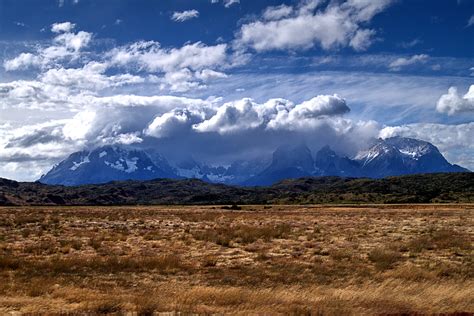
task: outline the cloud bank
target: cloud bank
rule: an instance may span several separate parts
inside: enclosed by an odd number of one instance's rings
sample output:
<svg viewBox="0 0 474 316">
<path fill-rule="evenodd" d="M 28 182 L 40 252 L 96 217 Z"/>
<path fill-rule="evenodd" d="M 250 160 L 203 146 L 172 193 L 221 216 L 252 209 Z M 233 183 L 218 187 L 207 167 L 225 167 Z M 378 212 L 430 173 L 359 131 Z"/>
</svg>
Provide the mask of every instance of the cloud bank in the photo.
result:
<svg viewBox="0 0 474 316">
<path fill-rule="evenodd" d="M 358 0 L 351 0 L 344 2 L 330 2 L 325 6 L 323 1 L 307 0 L 292 6 L 283 5 L 276 7 L 270 7 L 265 10 L 260 18 L 255 21 L 242 25 L 235 42 L 238 47 L 249 47 L 259 52 L 274 50 L 305 50 L 317 46 L 325 50 L 346 47 L 350 47 L 357 51 L 362 51 L 367 49 L 375 39 L 376 31 L 365 26 L 373 17 L 387 8 L 393 2 L 389 0 L 372 1 Z"/>
<path fill-rule="evenodd" d="M 449 88 L 448 93 L 441 96 L 437 104 L 436 108 L 438 112 L 443 113 L 447 113 L 448 115 L 452 115 L 460 113 L 474 112 L 474 85 L 471 85 L 467 93 L 463 95 L 459 95 L 457 88 L 453 87 Z"/>
</svg>

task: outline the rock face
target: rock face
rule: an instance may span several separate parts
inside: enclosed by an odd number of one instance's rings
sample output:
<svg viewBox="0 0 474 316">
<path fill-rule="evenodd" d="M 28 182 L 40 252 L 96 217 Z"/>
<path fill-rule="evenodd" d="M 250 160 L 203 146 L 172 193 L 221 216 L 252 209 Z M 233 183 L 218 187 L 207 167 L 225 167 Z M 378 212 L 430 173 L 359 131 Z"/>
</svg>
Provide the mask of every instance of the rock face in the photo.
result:
<svg viewBox="0 0 474 316">
<path fill-rule="evenodd" d="M 360 163 L 362 175 L 367 177 L 378 178 L 397 175 L 444 172 L 464 172 L 468 170 L 459 166 L 450 164 L 442 155 L 435 146 L 427 142 L 408 138 L 395 137 L 382 140 L 378 140 L 372 147 L 365 151 L 360 152 L 354 159 Z"/>
<path fill-rule="evenodd" d="M 184 178 L 200 179 L 207 182 L 249 186 L 258 186 L 269 185 L 285 179 L 316 176 L 360 177 L 379 178 L 400 175 L 426 173 L 464 172 L 469 171 L 459 166 L 450 164 L 434 145 L 427 142 L 408 138 L 395 137 L 383 140 L 378 138 L 367 150 L 359 152 L 353 159 L 339 155 L 328 146 L 321 148 L 314 156 L 305 144 L 278 147 L 270 159 L 265 158 L 249 161 L 235 161 L 229 166 L 210 166 L 196 161 L 191 158 L 177 163 L 170 163 L 162 156 L 155 152 L 151 154 L 141 150 L 130 150 L 119 147 L 105 146 L 93 150 L 74 153 L 55 167 L 38 181 L 46 184 L 75 185 L 104 183 L 117 180 L 147 180 L 161 178 L 179 179 Z"/>
<path fill-rule="evenodd" d="M 295 146 L 291 146 L 279 147 L 273 154 L 273 158 L 271 164 L 259 174 L 244 182 L 245 185 L 251 186 L 270 185 L 280 180 L 292 178 L 297 178 L 315 175 L 314 161 L 311 152 L 307 146 L 303 145 L 297 145 Z"/>
<path fill-rule="evenodd" d="M 331 176 L 354 177 L 358 177 L 361 175 L 359 163 L 350 159 L 346 157 L 341 157 L 334 152 L 328 145 L 324 147 L 318 151 L 315 157 L 315 167 L 318 173 L 322 176 Z"/>
<path fill-rule="evenodd" d="M 176 177 L 172 169 L 164 159 L 158 165 L 152 160 L 146 152 L 138 150 L 129 150 L 119 147 L 106 146 L 89 151 L 83 151 L 74 153 L 56 166 L 52 170 L 38 180 L 46 184 L 53 184 L 71 186 L 75 185 L 107 183 L 111 181 L 126 180 L 149 180 L 159 178 L 172 178 Z"/>
</svg>

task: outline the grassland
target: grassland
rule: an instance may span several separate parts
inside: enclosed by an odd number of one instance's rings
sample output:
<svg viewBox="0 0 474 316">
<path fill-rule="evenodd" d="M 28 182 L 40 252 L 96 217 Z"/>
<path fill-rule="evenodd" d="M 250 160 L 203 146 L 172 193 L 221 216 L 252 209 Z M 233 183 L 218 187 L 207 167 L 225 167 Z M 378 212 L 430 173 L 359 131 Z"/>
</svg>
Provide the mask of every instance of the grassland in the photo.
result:
<svg viewBox="0 0 474 316">
<path fill-rule="evenodd" d="M 33 314 L 122 314 L 149 315 L 168 312 L 195 313 L 327 315 L 376 314 L 456 314 L 474 312 L 474 273 L 473 226 L 474 204 L 454 205 L 276 206 L 244 206 L 241 210 L 233 211 L 216 206 L 162 207 L 18 207 L 0 208 L 0 314 L 18 313 Z"/>
</svg>

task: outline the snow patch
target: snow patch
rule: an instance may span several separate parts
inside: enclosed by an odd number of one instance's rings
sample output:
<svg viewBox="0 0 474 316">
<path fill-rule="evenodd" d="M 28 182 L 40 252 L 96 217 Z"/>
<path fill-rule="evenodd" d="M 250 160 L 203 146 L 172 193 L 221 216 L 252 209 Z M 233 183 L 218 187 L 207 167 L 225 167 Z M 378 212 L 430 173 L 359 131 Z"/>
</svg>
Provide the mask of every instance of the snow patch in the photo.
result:
<svg viewBox="0 0 474 316">
<path fill-rule="evenodd" d="M 114 163 L 112 163 L 108 161 L 104 161 L 104 165 L 105 164 L 110 167 L 116 169 L 120 171 L 125 171 L 125 169 L 123 165 L 123 159 L 120 159 Z"/>
<path fill-rule="evenodd" d="M 104 163 L 108 166 L 117 170 L 122 171 L 128 173 L 132 173 L 136 171 L 138 169 L 137 164 L 139 160 L 139 158 L 135 157 L 130 159 L 125 159 L 121 158 L 114 163 L 112 163 L 108 161 L 104 161 Z"/>
<path fill-rule="evenodd" d="M 126 174 L 127 173 L 131 173 L 134 172 L 138 169 L 137 164 L 137 163 L 139 160 L 139 158 L 135 157 L 128 160 L 127 158 L 126 161 L 127 169 L 125 169 Z"/>
<path fill-rule="evenodd" d="M 85 156 L 85 158 L 84 156 L 80 162 L 73 162 L 73 166 L 69 169 L 73 171 L 74 171 L 78 169 L 81 166 L 85 164 L 90 163 L 90 161 L 89 156 Z"/>
</svg>

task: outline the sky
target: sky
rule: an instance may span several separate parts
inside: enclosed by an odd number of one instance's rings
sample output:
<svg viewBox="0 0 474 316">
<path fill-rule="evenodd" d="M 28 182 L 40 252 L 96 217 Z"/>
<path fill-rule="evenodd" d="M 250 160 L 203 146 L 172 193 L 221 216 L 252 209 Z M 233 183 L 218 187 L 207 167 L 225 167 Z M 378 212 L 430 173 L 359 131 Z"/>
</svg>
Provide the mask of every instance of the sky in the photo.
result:
<svg viewBox="0 0 474 316">
<path fill-rule="evenodd" d="M 105 145 L 131 146 L 159 152 L 174 161 L 188 157 L 211 164 L 225 165 L 237 159 L 252 159 L 271 154 L 278 146 L 298 142 L 306 143 L 313 151 L 328 144 L 339 153 L 351 157 L 368 146 L 373 139 L 396 136 L 415 137 L 435 144 L 449 161 L 474 170 L 474 0 L 260 0 L 40 0 L 0 0 L 0 177 L 32 182 L 73 152 Z"/>
</svg>

